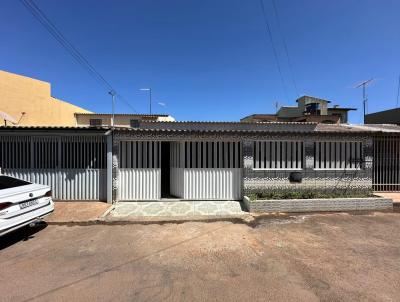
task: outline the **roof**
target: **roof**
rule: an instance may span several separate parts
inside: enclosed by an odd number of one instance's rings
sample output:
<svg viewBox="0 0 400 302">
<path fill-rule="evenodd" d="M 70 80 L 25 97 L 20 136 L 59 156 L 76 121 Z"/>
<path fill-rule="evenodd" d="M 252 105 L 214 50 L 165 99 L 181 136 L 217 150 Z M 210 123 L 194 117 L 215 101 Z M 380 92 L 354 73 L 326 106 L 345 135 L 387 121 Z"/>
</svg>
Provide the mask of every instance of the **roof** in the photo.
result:
<svg viewBox="0 0 400 302">
<path fill-rule="evenodd" d="M 398 112 L 400 115 L 400 108 L 392 108 L 394 109 L 390 109 L 386 110 L 373 113 L 366 114 L 366 116 L 371 116 L 383 114 L 388 113 L 394 113 Z"/>
<path fill-rule="evenodd" d="M 115 113 L 114 116 L 128 116 L 135 117 L 133 116 L 148 117 L 168 117 L 171 115 L 165 114 L 137 114 L 119 113 Z M 77 115 L 88 115 L 105 116 L 112 116 L 112 113 L 77 113 L 79 112 L 73 114 L 76 116 Z"/>
<path fill-rule="evenodd" d="M 215 133 L 219 132 L 224 133 L 228 132 L 247 133 L 257 132 L 258 133 L 323 133 L 350 134 L 387 133 L 400 134 L 400 126 L 388 124 L 364 125 L 338 124 L 322 124 L 307 122 L 271 122 L 263 123 L 223 122 L 199 122 L 191 121 L 171 122 L 167 121 L 163 122 L 153 121 L 144 121 L 140 123 L 140 128 L 120 127 L 114 128 L 118 131 L 128 131 L 171 132 L 211 132 Z M 92 126 L 79 126 L 75 127 L 67 126 L 60 127 L 54 126 L 0 126 L 0 131 L 22 131 L 27 130 L 36 131 L 78 131 L 105 132 L 111 129 L 110 127 Z"/>
<path fill-rule="evenodd" d="M 339 110 L 348 111 L 352 110 L 355 111 L 358 109 L 356 108 L 340 107 L 331 107 L 327 108 L 329 110 L 327 111 L 332 110 Z"/>
<path fill-rule="evenodd" d="M 331 103 L 331 101 L 324 99 L 322 99 L 317 97 L 306 95 L 304 95 L 302 96 L 297 99 L 296 98 L 296 102 L 297 102 L 302 99 L 306 98 L 313 99 L 316 101 L 322 101 L 327 103 Z"/>
</svg>

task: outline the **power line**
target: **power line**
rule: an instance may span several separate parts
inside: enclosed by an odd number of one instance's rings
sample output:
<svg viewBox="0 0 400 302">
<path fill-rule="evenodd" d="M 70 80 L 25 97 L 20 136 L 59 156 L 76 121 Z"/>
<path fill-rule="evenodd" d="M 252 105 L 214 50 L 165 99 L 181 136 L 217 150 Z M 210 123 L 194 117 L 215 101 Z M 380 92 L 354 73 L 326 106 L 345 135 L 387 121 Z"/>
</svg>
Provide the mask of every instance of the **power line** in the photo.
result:
<svg viewBox="0 0 400 302">
<path fill-rule="evenodd" d="M 289 53 L 285 37 L 282 29 L 278 12 L 276 5 L 275 0 L 271 0 L 277 21 L 278 29 L 279 32 L 283 43 L 286 56 L 288 63 L 289 69 L 291 76 L 293 85 L 295 89 L 296 93 L 298 97 L 300 96 L 299 93 L 295 79 L 294 73 L 293 70 L 292 63 L 290 59 Z"/>
<path fill-rule="evenodd" d="M 268 20 L 263 0 L 259 0 L 263 16 L 263 18 L 267 32 L 273 51 L 278 70 L 282 84 L 283 88 L 287 101 L 289 101 L 289 99 L 286 86 L 281 68 L 279 61 L 279 59 L 276 48 L 274 43 L 270 26 Z"/>
<path fill-rule="evenodd" d="M 100 85 L 104 87 L 109 91 L 116 91 L 113 87 L 94 67 L 77 49 L 58 29 L 37 5 L 31 0 L 19 0 L 35 18 L 61 45 L 75 60 L 81 67 L 87 71 L 89 75 L 93 77 Z M 115 95 L 128 106 L 132 110 L 137 113 L 137 110 L 119 94 Z"/>
</svg>

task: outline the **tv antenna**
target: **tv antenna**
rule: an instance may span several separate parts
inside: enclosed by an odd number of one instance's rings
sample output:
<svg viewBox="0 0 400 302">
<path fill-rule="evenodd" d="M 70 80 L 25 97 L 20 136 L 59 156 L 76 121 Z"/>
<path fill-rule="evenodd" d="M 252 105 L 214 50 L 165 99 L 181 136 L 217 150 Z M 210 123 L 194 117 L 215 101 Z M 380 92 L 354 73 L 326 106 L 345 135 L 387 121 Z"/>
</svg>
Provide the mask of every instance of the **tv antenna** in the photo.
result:
<svg viewBox="0 0 400 302">
<path fill-rule="evenodd" d="M 363 93 L 363 121 L 365 125 L 366 108 L 368 99 L 366 92 L 366 87 L 370 85 L 376 79 L 371 78 L 371 79 L 364 81 L 360 83 L 355 86 L 354 87 L 354 88 L 358 88 L 362 87 Z"/>
</svg>

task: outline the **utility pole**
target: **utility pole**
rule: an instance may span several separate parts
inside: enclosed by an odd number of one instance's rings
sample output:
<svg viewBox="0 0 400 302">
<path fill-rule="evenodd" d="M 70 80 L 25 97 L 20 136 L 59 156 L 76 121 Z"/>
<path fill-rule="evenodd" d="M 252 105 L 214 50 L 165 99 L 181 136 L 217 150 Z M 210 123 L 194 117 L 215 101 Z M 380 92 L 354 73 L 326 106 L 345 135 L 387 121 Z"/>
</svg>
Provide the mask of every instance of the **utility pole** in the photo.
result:
<svg viewBox="0 0 400 302">
<path fill-rule="evenodd" d="M 399 101 L 400 91 L 400 76 L 399 74 L 398 84 L 397 93 L 396 108 L 398 108 Z"/>
<path fill-rule="evenodd" d="M 366 108 L 367 104 L 367 100 L 366 87 L 371 83 L 375 80 L 374 79 L 371 79 L 364 81 L 356 85 L 354 88 L 358 88 L 362 87 L 363 93 L 363 122 L 365 125 Z"/>
<path fill-rule="evenodd" d="M 144 91 L 149 91 L 149 110 L 151 116 L 152 113 L 152 88 L 142 88 L 139 90 Z"/>
<path fill-rule="evenodd" d="M 116 92 L 114 90 L 110 90 L 112 91 L 109 91 L 109 93 L 112 97 L 112 110 L 111 125 L 112 129 L 114 129 L 115 123 L 115 98 Z"/>
</svg>

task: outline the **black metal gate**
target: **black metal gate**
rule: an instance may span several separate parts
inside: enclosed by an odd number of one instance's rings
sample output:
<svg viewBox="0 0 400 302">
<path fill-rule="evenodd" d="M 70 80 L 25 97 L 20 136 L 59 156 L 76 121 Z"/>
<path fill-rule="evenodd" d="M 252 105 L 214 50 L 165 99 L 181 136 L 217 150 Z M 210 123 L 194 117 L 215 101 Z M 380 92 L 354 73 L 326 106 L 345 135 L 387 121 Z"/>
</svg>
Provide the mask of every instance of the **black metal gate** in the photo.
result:
<svg viewBox="0 0 400 302">
<path fill-rule="evenodd" d="M 374 154 L 373 155 L 373 187 L 374 191 L 386 192 L 391 191 L 400 191 L 400 136 L 378 136 L 374 138 L 373 145 Z"/>
</svg>

